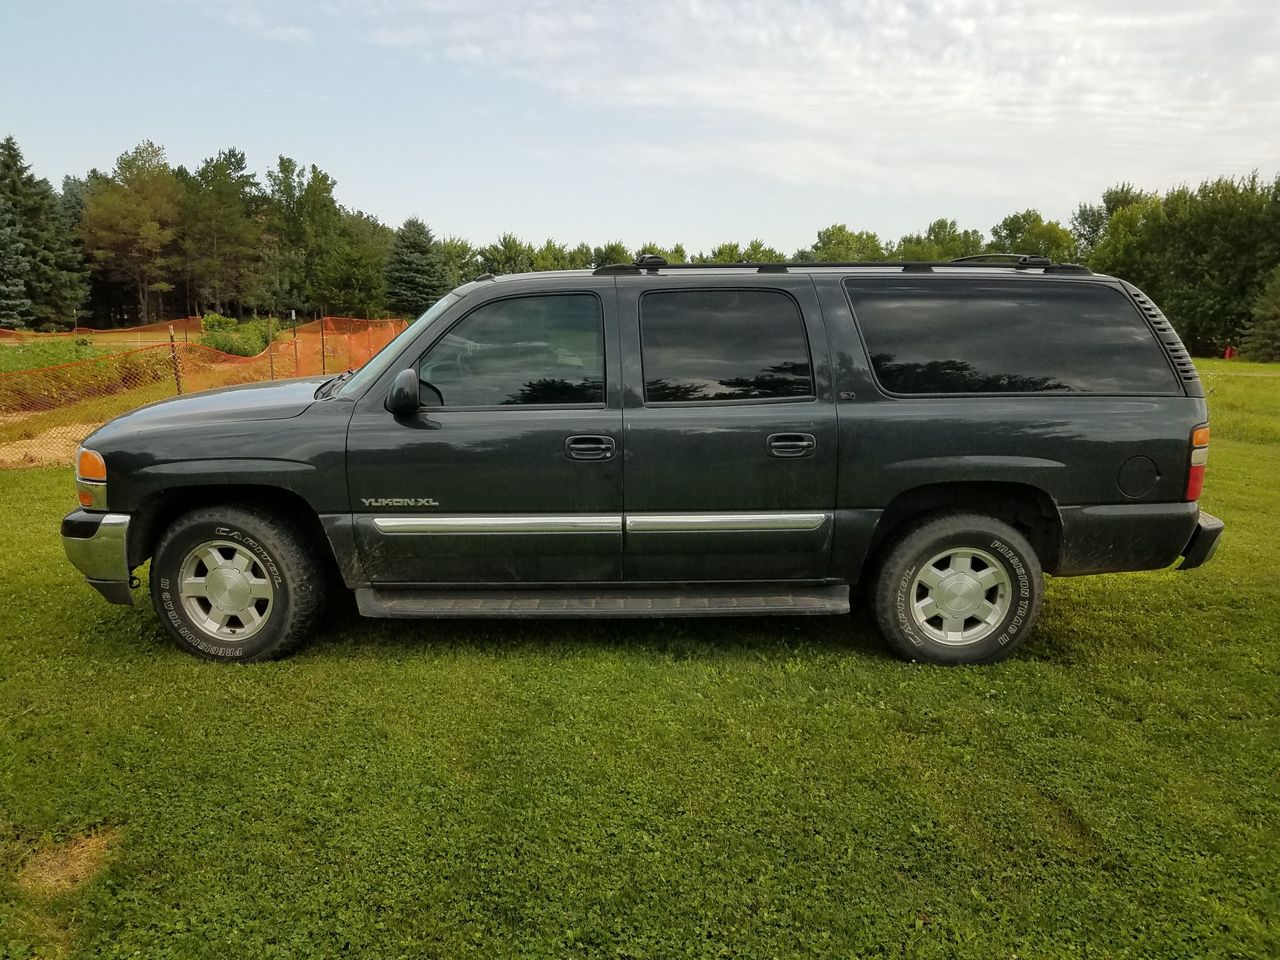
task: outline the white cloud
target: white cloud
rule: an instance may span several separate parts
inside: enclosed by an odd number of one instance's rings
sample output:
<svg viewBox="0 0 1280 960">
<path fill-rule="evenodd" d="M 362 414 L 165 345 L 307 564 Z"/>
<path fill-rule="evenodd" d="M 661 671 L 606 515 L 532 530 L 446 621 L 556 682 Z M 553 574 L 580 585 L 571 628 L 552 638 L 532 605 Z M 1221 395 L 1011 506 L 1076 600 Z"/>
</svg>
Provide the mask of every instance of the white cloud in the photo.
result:
<svg viewBox="0 0 1280 960">
<path fill-rule="evenodd" d="M 290 44 L 305 44 L 313 41 L 313 34 L 310 26 L 297 22 L 281 22 L 275 19 L 268 19 L 257 6 L 246 4 L 242 5 L 230 4 L 218 9 L 226 21 L 237 28 L 265 40 Z"/>
<path fill-rule="evenodd" d="M 1269 175 L 1280 157 L 1280 29 L 1274 0 L 1227 0 L 1216 5 L 1190 0 L 1077 0 L 1067 6 L 1008 0 L 670 0 L 658 3 L 470 2 L 466 0 L 329 0 L 323 7 L 286 5 L 298 24 L 282 27 L 291 18 L 254 12 L 241 18 L 252 31 L 294 30 L 363 41 L 389 56 L 456 64 L 524 82 L 534 98 L 634 112 L 637 132 L 602 144 L 597 155 L 624 169 L 675 168 L 691 173 L 732 169 L 786 184 L 836 185 L 866 193 L 940 182 L 1012 203 L 1072 204 L 1120 178 L 1156 187 L 1259 166 Z"/>
</svg>

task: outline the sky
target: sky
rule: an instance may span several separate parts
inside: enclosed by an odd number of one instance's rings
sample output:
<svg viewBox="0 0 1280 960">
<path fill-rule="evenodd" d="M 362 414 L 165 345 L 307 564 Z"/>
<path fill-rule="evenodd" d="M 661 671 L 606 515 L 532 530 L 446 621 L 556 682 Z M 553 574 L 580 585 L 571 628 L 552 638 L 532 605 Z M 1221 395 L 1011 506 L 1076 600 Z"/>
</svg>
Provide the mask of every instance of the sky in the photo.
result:
<svg viewBox="0 0 1280 960">
<path fill-rule="evenodd" d="M 788 253 L 813 242 L 817 229 L 839 222 L 893 239 L 943 216 L 986 231 L 1008 213 L 1031 207 L 1065 223 L 1076 206 L 1121 180 L 1156 190 L 1220 175 L 1280 174 L 1280 11 L 1275 0 L 1069 0 L 1052 3 L 979 0 L 545 2 L 541 0 L 0 0 L 0 137 L 12 133 L 37 173 L 58 185 L 64 175 L 111 168 L 117 156 L 145 138 L 165 146 L 170 163 L 192 166 L 226 146 L 238 146 L 260 173 L 284 153 L 334 176 L 339 201 L 395 225 L 416 214 L 437 230 L 485 244 L 507 230 L 532 241 L 684 243 L 692 251 L 758 237 Z"/>
</svg>

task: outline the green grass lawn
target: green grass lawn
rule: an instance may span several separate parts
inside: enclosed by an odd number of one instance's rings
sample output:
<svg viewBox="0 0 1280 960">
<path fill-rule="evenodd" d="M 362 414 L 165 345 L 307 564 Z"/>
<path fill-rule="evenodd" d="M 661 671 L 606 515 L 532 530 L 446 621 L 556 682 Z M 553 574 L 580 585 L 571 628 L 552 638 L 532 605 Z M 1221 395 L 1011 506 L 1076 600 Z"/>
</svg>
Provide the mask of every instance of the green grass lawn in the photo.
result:
<svg viewBox="0 0 1280 960">
<path fill-rule="evenodd" d="M 197 661 L 169 647 L 150 608 L 121 609 L 101 602 L 63 559 L 55 525 L 73 501 L 70 473 L 58 469 L 0 472 L 6 555 L 0 599 L 0 950 L 17 957 L 649 957 L 1274 957 L 1280 954 L 1280 635 L 1280 368 L 1205 364 L 1216 417 L 1205 506 L 1229 522 L 1220 555 L 1202 570 L 1052 581 L 1041 627 L 1019 656 L 995 667 L 940 669 L 891 660 L 864 617 L 656 622 L 371 622 L 340 612 L 316 644 L 289 661 L 234 668 Z"/>
<path fill-rule="evenodd" d="M 11 372 L 67 363 L 97 357 L 109 351 L 86 342 L 79 342 L 74 338 L 16 343 L 0 340 L 0 373 Z"/>
</svg>

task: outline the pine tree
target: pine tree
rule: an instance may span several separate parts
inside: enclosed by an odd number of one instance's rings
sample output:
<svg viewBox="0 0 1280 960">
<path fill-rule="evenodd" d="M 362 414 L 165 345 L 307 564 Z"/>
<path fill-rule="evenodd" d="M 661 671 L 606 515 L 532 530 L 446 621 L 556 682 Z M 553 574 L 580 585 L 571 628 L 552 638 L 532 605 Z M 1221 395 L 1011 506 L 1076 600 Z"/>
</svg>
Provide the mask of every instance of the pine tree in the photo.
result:
<svg viewBox="0 0 1280 960">
<path fill-rule="evenodd" d="M 87 287 L 78 246 L 75 242 L 62 202 L 47 180 L 36 178 L 30 171 L 14 138 L 10 136 L 0 143 L 0 195 L 9 205 L 28 265 L 23 282 L 34 324 L 73 327 L 87 293 Z"/>
<path fill-rule="evenodd" d="M 1243 357 L 1250 360 L 1270 362 L 1280 361 L 1280 267 L 1276 267 L 1268 276 L 1254 302 L 1252 319 L 1246 329 L 1241 351 Z"/>
<path fill-rule="evenodd" d="M 167 162 L 162 148 L 145 140 L 131 151 L 120 156 L 111 175 L 91 177 L 86 195 L 81 231 L 87 248 L 101 268 L 120 278 L 128 280 L 136 292 L 139 322 L 149 322 L 152 294 L 167 292 L 173 288 L 166 278 L 172 265 L 175 230 L 178 219 L 180 194 L 177 180 Z"/>
<path fill-rule="evenodd" d="M 398 315 L 411 318 L 419 316 L 450 289 L 449 277 L 440 247 L 427 225 L 417 218 L 408 218 L 397 231 L 386 266 L 386 300 L 388 309 Z"/>
<path fill-rule="evenodd" d="M 23 247 L 14 218 L 6 201 L 0 197 L 0 327 L 24 327 L 31 317 L 31 302 L 26 295 L 25 286 L 30 261 L 23 254 Z"/>
</svg>

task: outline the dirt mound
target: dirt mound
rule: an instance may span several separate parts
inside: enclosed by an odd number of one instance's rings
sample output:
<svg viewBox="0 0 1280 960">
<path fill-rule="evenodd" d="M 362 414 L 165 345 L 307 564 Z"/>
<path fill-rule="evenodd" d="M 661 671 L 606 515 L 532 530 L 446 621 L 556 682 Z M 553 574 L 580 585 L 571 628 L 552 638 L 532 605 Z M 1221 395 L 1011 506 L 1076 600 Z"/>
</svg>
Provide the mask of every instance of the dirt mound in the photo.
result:
<svg viewBox="0 0 1280 960">
<path fill-rule="evenodd" d="M 57 426 L 31 437 L 0 444 L 0 469 L 53 465 L 66 466 L 72 463 L 77 449 L 82 439 L 101 425 L 97 423 L 78 423 Z"/>
</svg>

